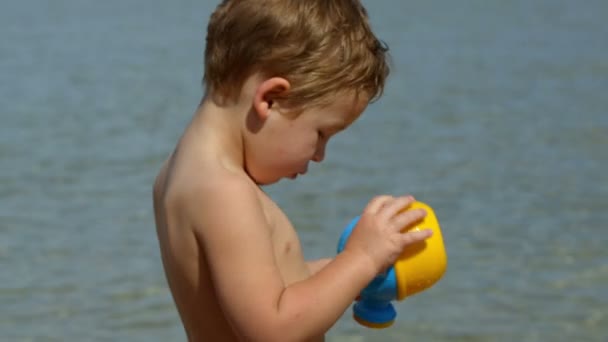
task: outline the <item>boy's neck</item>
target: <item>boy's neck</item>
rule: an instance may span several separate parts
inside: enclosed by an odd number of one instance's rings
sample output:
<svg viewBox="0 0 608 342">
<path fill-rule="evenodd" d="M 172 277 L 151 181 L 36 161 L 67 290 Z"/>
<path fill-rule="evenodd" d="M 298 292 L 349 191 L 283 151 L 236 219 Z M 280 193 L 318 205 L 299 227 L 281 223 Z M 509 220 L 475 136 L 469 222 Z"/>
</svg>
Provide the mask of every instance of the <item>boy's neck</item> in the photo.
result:
<svg viewBox="0 0 608 342">
<path fill-rule="evenodd" d="M 201 101 L 190 124 L 190 129 L 201 139 L 205 142 L 227 167 L 234 168 L 242 170 L 244 166 L 244 136 L 243 132 L 246 118 L 249 108 L 241 104 L 221 106 L 214 102 L 209 96 L 205 96 Z"/>
</svg>

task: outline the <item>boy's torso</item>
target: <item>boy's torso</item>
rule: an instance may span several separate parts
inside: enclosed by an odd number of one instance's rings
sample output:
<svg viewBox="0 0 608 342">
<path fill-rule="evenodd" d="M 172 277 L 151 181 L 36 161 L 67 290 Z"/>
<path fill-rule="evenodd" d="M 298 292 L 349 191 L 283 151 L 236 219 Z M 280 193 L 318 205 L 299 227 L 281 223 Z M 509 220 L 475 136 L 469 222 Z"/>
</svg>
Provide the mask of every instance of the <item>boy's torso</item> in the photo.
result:
<svg viewBox="0 0 608 342">
<path fill-rule="evenodd" d="M 184 165 L 176 165 L 175 158 L 170 158 L 165 164 L 158 175 L 154 189 L 155 214 L 163 264 L 174 299 L 190 340 L 195 341 L 236 341 L 237 337 L 223 315 L 215 294 L 205 258 L 189 225 L 177 225 L 170 223 L 180 221 L 172 218 L 175 214 L 160 205 L 170 185 L 170 175 L 174 173 L 175 169 L 184 167 Z M 305 279 L 310 275 L 302 254 L 300 242 L 292 225 L 280 208 L 260 189 L 256 187 L 271 234 L 277 266 L 286 285 Z M 204 177 L 198 169 L 195 176 Z M 321 336 L 317 341 L 324 341 Z"/>
</svg>

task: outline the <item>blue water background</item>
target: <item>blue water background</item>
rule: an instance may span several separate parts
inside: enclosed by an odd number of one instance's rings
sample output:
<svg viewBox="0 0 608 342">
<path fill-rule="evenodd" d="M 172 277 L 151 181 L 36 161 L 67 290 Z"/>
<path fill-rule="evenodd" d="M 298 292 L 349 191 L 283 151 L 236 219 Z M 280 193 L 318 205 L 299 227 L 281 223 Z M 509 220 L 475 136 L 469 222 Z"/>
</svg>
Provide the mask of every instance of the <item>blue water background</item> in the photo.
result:
<svg viewBox="0 0 608 342">
<path fill-rule="evenodd" d="M 608 46 L 608 2 L 597 0 L 428 1 L 366 0 L 375 30 L 391 47 L 394 68 L 385 93 L 350 130 L 336 137 L 329 147 L 326 162 L 312 168 L 306 177 L 269 188 L 299 230 L 307 258 L 331 256 L 342 228 L 374 195 L 412 193 L 435 208 L 443 229 L 449 257 L 448 272 L 434 288 L 398 304 L 399 317 L 394 327 L 380 331 L 365 330 L 353 322 L 348 311 L 327 338 L 331 341 L 605 341 L 608 336 Z M 155 174 L 193 113 L 201 95 L 202 55 L 206 21 L 217 1 L 106 0 L 10 0 L 0 3 L 0 341 L 179 341 L 185 338 L 162 272 L 151 210 L 150 189 Z"/>
</svg>

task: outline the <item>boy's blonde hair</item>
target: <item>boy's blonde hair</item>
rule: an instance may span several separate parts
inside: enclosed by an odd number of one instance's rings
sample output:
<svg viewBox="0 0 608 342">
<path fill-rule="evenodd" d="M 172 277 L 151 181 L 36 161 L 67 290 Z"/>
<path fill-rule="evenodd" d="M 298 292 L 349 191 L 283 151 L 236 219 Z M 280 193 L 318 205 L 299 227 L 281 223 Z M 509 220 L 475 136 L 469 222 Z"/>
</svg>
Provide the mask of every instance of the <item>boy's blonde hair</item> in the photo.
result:
<svg viewBox="0 0 608 342">
<path fill-rule="evenodd" d="M 354 91 L 357 95 L 363 94 L 373 101 L 381 95 L 389 72 L 387 46 L 376 37 L 371 30 L 366 10 L 358 0 L 224 0 L 212 15 L 208 27 L 205 55 L 205 71 L 204 82 L 209 93 L 223 101 L 235 101 L 238 97 L 245 80 L 257 72 L 266 77 L 283 77 L 291 83 L 289 91 L 277 94 L 275 99 L 283 101 L 285 106 L 293 108 L 328 104 L 336 94 Z"/>
</svg>

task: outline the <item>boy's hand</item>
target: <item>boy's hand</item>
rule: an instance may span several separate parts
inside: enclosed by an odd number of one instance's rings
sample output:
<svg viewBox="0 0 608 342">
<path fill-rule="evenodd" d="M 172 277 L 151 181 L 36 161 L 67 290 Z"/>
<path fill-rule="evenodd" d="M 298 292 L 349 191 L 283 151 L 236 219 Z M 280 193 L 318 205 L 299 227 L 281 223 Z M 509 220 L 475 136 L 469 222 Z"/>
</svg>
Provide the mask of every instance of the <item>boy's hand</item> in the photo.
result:
<svg viewBox="0 0 608 342">
<path fill-rule="evenodd" d="M 426 212 L 422 209 L 404 210 L 414 202 L 414 198 L 410 196 L 397 197 L 389 196 L 378 196 L 371 200 L 363 212 L 358 222 L 346 244 L 345 250 L 363 254 L 369 258 L 379 274 L 393 264 L 406 247 L 429 238 L 432 234 L 432 230 L 428 229 L 403 233 L 402 230 L 420 221 L 426 216 Z"/>
</svg>

